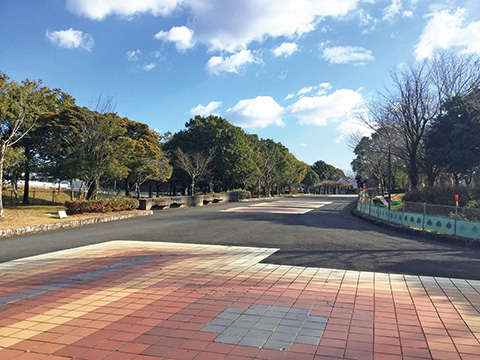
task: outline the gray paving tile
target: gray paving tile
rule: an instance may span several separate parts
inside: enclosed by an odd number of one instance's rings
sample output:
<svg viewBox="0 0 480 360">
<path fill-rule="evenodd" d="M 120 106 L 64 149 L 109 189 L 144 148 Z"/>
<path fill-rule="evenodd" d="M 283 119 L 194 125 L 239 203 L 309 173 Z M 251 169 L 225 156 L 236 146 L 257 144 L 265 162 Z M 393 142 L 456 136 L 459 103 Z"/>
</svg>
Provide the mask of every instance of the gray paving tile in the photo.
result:
<svg viewBox="0 0 480 360">
<path fill-rule="evenodd" d="M 264 349 L 268 349 L 279 350 L 288 351 L 292 343 L 283 341 L 279 341 L 269 340 L 262 346 Z"/>
<path fill-rule="evenodd" d="M 271 308 L 270 309 L 274 311 L 280 312 L 284 312 L 284 313 L 288 312 L 291 308 L 287 307 L 271 306 Z"/>
<path fill-rule="evenodd" d="M 266 340 L 272 333 L 272 331 L 259 330 L 255 329 L 250 329 L 245 336 L 246 337 L 257 338 Z"/>
<path fill-rule="evenodd" d="M 323 334 L 323 329 L 312 329 L 304 328 L 302 327 L 298 333 L 299 335 L 306 336 L 317 337 L 321 337 Z"/>
<path fill-rule="evenodd" d="M 298 327 L 299 329 L 302 325 L 303 323 L 304 322 L 299 320 L 283 319 L 280 323 L 279 325 L 286 326 Z"/>
<path fill-rule="evenodd" d="M 268 310 L 266 309 L 248 309 L 248 310 L 244 312 L 244 315 L 264 315 L 264 313 Z"/>
<path fill-rule="evenodd" d="M 269 309 L 271 306 L 272 305 L 258 304 L 253 304 L 248 308 L 251 309 L 265 309 L 265 311 Z"/>
<path fill-rule="evenodd" d="M 261 346 L 265 343 L 266 339 L 262 339 L 250 337 L 243 337 L 238 343 L 238 345 L 248 346 L 255 347 L 263 347 Z"/>
<path fill-rule="evenodd" d="M 322 330 L 326 327 L 326 323 L 313 322 L 305 321 L 302 326 L 302 328 L 309 329 L 318 329 Z"/>
<path fill-rule="evenodd" d="M 311 322 L 315 322 L 326 323 L 328 319 L 326 317 L 314 316 L 309 315 L 309 316 L 306 317 L 305 321 Z"/>
<path fill-rule="evenodd" d="M 210 321 L 209 325 L 224 326 L 228 326 L 232 324 L 234 320 L 232 319 L 218 318 L 218 317 Z"/>
<path fill-rule="evenodd" d="M 294 340 L 295 343 L 298 343 L 312 345 L 318 345 L 320 341 L 321 337 L 308 336 L 302 335 L 297 335 Z"/>
<path fill-rule="evenodd" d="M 216 317 L 218 318 L 225 319 L 229 319 L 233 320 L 237 319 L 240 315 L 241 314 L 229 312 L 223 312 Z"/>
<path fill-rule="evenodd" d="M 251 321 L 256 322 L 262 317 L 259 315 L 253 315 L 241 314 L 238 319 L 241 319 L 243 321 Z"/>
<path fill-rule="evenodd" d="M 214 341 L 215 342 L 219 343 L 232 344 L 236 345 L 242 338 L 242 336 L 230 335 L 225 334 L 221 334 L 215 338 Z"/>
<path fill-rule="evenodd" d="M 284 318 L 286 313 L 284 312 L 277 311 L 270 309 L 264 314 L 264 316 L 278 318 Z"/>
<path fill-rule="evenodd" d="M 265 315 L 266 316 L 261 317 L 257 323 L 264 323 L 275 324 L 279 324 L 282 319 L 281 317 L 269 317 Z"/>
<path fill-rule="evenodd" d="M 239 328 L 252 328 L 255 323 L 255 321 L 247 321 L 240 319 L 236 319 L 230 326 L 230 327 Z"/>
<path fill-rule="evenodd" d="M 295 320 L 299 320 L 303 322 L 305 320 L 306 316 L 307 315 L 302 314 L 288 313 L 285 315 L 285 319 Z"/>
<path fill-rule="evenodd" d="M 240 314 L 246 311 L 247 310 L 246 308 L 232 307 L 228 307 L 224 312 Z"/>
<path fill-rule="evenodd" d="M 292 333 L 297 334 L 300 329 L 300 327 L 295 327 L 283 325 L 278 325 L 275 330 L 275 332 L 290 333 Z"/>
<path fill-rule="evenodd" d="M 293 342 L 293 341 L 296 336 L 296 334 L 294 333 L 286 333 L 274 332 L 269 338 L 268 340 L 278 341 Z"/>
<path fill-rule="evenodd" d="M 277 324 L 273 323 L 267 323 L 258 321 L 252 328 L 252 329 L 259 330 L 269 330 L 270 332 L 274 330 L 277 326 Z"/>
<path fill-rule="evenodd" d="M 291 314 L 295 314 L 307 316 L 308 315 L 310 311 L 309 309 L 291 308 L 288 313 Z"/>
<path fill-rule="evenodd" d="M 222 334 L 229 335 L 234 335 L 243 336 L 251 329 L 249 328 L 243 328 L 227 327 L 222 333 Z"/>
<path fill-rule="evenodd" d="M 217 333 L 219 334 L 223 332 L 227 327 L 228 326 L 214 325 L 210 324 L 205 325 L 201 330 L 202 332 L 206 332 Z"/>
</svg>

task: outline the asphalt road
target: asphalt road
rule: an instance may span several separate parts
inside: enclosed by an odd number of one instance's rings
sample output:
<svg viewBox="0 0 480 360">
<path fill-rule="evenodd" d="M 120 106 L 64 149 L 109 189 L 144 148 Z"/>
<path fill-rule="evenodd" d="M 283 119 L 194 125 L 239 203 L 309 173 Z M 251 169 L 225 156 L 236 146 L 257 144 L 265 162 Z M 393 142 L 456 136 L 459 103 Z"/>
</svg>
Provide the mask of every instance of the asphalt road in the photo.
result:
<svg viewBox="0 0 480 360">
<path fill-rule="evenodd" d="M 281 249 L 264 261 L 276 264 L 320 267 L 353 270 L 461 278 L 480 280 L 480 250 L 460 245 L 447 244 L 420 236 L 404 234 L 366 222 L 352 216 L 351 212 L 355 199 L 350 196 L 308 196 L 300 199 L 306 202 L 328 201 L 332 203 L 304 214 L 280 214 L 249 212 L 227 212 L 221 211 L 236 207 L 252 205 L 254 203 L 231 203 L 181 209 L 158 210 L 151 216 L 67 229 L 0 239 L 0 262 L 64 249 L 113 240 L 134 240 L 267 247 Z M 298 198 L 288 198 L 284 201 L 298 201 Z"/>
</svg>

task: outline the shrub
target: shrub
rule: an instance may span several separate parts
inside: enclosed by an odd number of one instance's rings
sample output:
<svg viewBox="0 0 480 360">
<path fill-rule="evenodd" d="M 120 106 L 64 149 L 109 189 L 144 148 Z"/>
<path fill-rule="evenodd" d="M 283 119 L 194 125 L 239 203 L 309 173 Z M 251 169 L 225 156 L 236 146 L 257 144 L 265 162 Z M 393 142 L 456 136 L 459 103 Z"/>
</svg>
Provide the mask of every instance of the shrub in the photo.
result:
<svg viewBox="0 0 480 360">
<path fill-rule="evenodd" d="M 117 198 L 108 199 L 92 200 L 70 201 L 66 201 L 65 204 L 66 209 L 69 214 L 94 213 L 102 213 L 107 212 L 118 211 L 133 210 L 138 208 L 139 204 L 138 200 L 124 197 L 119 197 Z"/>
<path fill-rule="evenodd" d="M 459 206 L 463 207 L 470 201 L 475 199 L 475 195 L 479 190 L 471 188 L 458 186 L 456 187 L 428 187 L 421 189 L 410 191 L 405 194 L 404 200 L 411 202 L 423 202 L 431 204 L 445 205 L 456 206 L 455 195 L 459 194 Z"/>
</svg>

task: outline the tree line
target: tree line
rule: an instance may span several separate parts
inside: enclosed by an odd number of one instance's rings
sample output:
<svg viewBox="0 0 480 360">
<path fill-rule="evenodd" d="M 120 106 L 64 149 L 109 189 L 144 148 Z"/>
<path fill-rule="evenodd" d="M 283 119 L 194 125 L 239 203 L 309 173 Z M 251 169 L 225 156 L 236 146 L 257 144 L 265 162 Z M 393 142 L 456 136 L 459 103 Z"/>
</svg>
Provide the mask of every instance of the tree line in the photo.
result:
<svg viewBox="0 0 480 360">
<path fill-rule="evenodd" d="M 80 180 L 85 192 L 79 191 L 88 199 L 95 199 L 103 185 L 114 183 L 124 190 L 126 196 L 140 196 L 140 187 L 146 183 L 167 184 L 171 195 L 188 189 L 190 194 L 239 189 L 249 190 L 252 194 L 268 196 L 289 191 L 296 185 L 302 183 L 308 188 L 317 184 L 322 180 L 336 179 L 344 175 L 342 171 L 322 161 L 317 161 L 312 167 L 300 161 L 283 145 L 270 139 L 262 139 L 254 134 L 248 134 L 222 117 L 212 115 L 207 117 L 196 116 L 186 123 L 184 129 L 174 134 L 160 134 L 150 129 L 148 125 L 119 116 L 114 110 L 113 99 L 99 97 L 92 109 L 78 106 L 74 98 L 59 89 L 51 89 L 43 85 L 41 81 L 25 80 L 19 84 L 0 71 L 0 183 L 7 179 L 16 195 L 18 179 L 25 179 L 23 203 L 28 205 L 30 174 L 35 173 L 46 174 L 57 181 L 67 180 L 72 184 L 71 195 L 74 199 L 74 180 Z M 0 216 L 3 216 L 3 207 L 0 188 Z"/>
<path fill-rule="evenodd" d="M 397 68 L 390 72 L 392 85 L 379 92 L 378 96 L 367 105 L 369 111 L 359 116 L 360 121 L 374 131 L 371 136 L 355 136 L 350 140 L 356 156 L 351 165 L 359 182 L 371 187 L 379 187 L 382 193 L 395 189 L 413 190 L 423 186 L 470 184 L 479 175 L 480 163 L 480 91 L 478 87 L 480 83 L 480 59 L 477 55 L 442 52 L 437 54 L 431 59 Z"/>
</svg>

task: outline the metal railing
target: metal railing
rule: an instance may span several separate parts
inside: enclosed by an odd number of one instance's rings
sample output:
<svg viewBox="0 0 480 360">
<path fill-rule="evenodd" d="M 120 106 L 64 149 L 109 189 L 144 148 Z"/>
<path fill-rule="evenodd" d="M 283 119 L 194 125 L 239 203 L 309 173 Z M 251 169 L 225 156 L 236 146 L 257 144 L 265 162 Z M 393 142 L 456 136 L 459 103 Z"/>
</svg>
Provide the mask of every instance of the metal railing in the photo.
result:
<svg viewBox="0 0 480 360">
<path fill-rule="evenodd" d="M 357 205 L 357 210 L 368 215 L 399 225 L 417 228 L 428 231 L 476 239 L 480 239 L 480 209 L 452 206 L 437 205 L 433 204 L 412 202 L 404 202 L 395 204 L 391 204 L 390 208 L 378 201 L 374 201 L 374 196 L 369 196 L 365 192 L 360 193 Z"/>
</svg>

